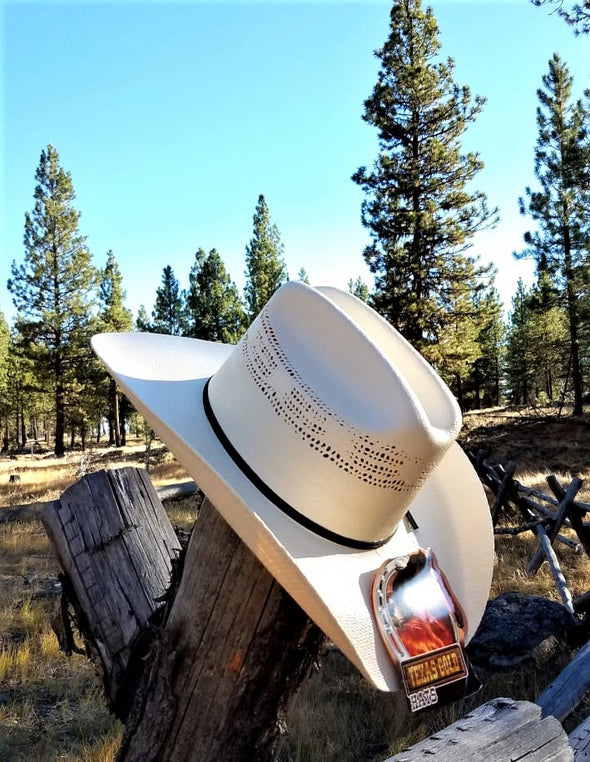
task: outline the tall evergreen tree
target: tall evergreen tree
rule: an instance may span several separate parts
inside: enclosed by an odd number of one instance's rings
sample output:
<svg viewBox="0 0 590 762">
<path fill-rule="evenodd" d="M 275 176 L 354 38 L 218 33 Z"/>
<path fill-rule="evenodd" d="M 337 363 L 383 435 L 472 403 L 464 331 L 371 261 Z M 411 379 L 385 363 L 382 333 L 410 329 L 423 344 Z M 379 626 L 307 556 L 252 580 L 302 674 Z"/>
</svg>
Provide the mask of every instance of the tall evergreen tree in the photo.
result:
<svg viewBox="0 0 590 762">
<path fill-rule="evenodd" d="M 131 312 L 125 305 L 126 293 L 123 287 L 123 278 L 120 268 L 113 251 L 109 250 L 107 254 L 107 260 L 104 268 L 101 272 L 100 289 L 100 305 L 99 318 L 102 330 L 106 332 L 118 332 L 131 331 L 133 322 Z"/>
<path fill-rule="evenodd" d="M 530 301 L 529 294 L 522 280 L 519 279 L 516 292 L 512 300 L 512 311 L 509 317 L 509 325 L 507 335 L 506 360 L 506 379 L 510 400 L 515 404 L 530 404 L 532 397 L 532 393 L 534 369 L 533 355 L 534 349 L 531 338 L 530 329 L 531 318 L 530 313 Z"/>
<path fill-rule="evenodd" d="M 476 321 L 478 329 L 478 342 L 481 355 L 474 361 L 470 382 L 473 392 L 473 402 L 476 409 L 486 406 L 497 406 L 501 403 L 505 344 L 505 328 L 502 316 L 503 309 L 498 292 L 493 284 L 484 291 L 477 303 L 477 312 Z"/>
<path fill-rule="evenodd" d="M 370 231 L 372 243 L 365 248 L 364 257 L 376 277 L 373 305 L 418 348 L 439 341 L 447 326 L 457 321 L 446 293 L 465 267 L 463 254 L 475 232 L 495 223 L 497 212 L 488 210 L 485 194 L 466 189 L 483 165 L 476 153 L 461 153 L 461 139 L 467 127 L 482 110 L 484 99 L 478 96 L 473 99 L 469 87 L 456 85 L 453 80 L 454 61 L 436 61 L 440 47 L 438 26 L 431 9 L 422 10 L 421 0 L 395 0 L 391 11 L 389 38 L 375 54 L 382 64 L 371 96 L 365 102 L 363 119 L 378 129 L 379 153 L 372 170 L 360 166 L 352 178 L 364 191 L 361 220 Z"/>
<path fill-rule="evenodd" d="M 76 373 L 89 357 L 89 338 L 92 307 L 96 292 L 96 272 L 92 265 L 85 237 L 80 234 L 78 227 L 80 214 L 73 206 L 75 196 L 71 175 L 60 166 L 58 151 L 51 144 L 42 152 L 35 177 L 37 183 L 34 194 L 35 202 L 32 212 L 25 215 L 24 251 L 24 264 L 13 263 L 8 287 L 18 312 L 17 327 L 23 339 L 23 348 L 29 358 L 34 360 L 40 379 L 52 391 L 55 410 L 55 455 L 64 455 L 65 447 L 64 438 L 68 395 L 76 383 Z"/>
<path fill-rule="evenodd" d="M 152 332 L 152 325 L 145 307 L 142 303 L 139 308 L 135 323 L 135 327 L 137 331 L 144 332 Z"/>
<path fill-rule="evenodd" d="M 184 335 L 184 307 L 178 281 L 175 276 L 171 266 L 167 265 L 163 270 L 162 277 L 162 285 L 157 289 L 155 305 L 152 313 L 153 321 L 151 328 L 153 332 L 175 335 Z"/>
<path fill-rule="evenodd" d="M 246 248 L 245 295 L 248 323 L 251 323 L 273 294 L 288 278 L 286 265 L 282 257 L 283 253 L 283 246 L 277 226 L 271 223 L 270 212 L 264 196 L 260 194 L 253 219 L 253 236 Z"/>
<path fill-rule="evenodd" d="M 531 343 L 534 348 L 534 358 L 530 358 L 534 366 L 533 378 L 535 397 L 537 401 L 547 400 L 552 402 L 557 395 L 567 391 L 566 387 L 569 383 L 569 370 L 571 366 L 569 350 L 567 314 L 549 273 L 544 269 L 540 272 L 536 285 L 529 291 L 529 334 Z"/>
<path fill-rule="evenodd" d="M 348 292 L 365 302 L 368 303 L 371 295 L 368 285 L 362 280 L 361 276 L 358 276 L 354 281 L 351 277 L 348 282 Z"/>
<path fill-rule="evenodd" d="M 481 348 L 479 343 L 478 312 L 477 304 L 479 291 L 472 260 L 464 256 L 461 269 L 457 268 L 457 278 L 447 285 L 446 292 L 447 311 L 444 328 L 436 342 L 422 346 L 423 355 L 431 362 L 453 390 L 462 409 L 466 409 L 465 385 L 471 374 L 474 364 L 481 356 Z"/>
<path fill-rule="evenodd" d="M 574 402 L 573 415 L 582 414 L 583 383 L 580 350 L 580 335 L 582 327 L 581 298 L 590 286 L 588 259 L 590 251 L 590 152 L 588 140 L 590 133 L 590 111 L 587 103 L 572 100 L 572 79 L 566 65 L 556 52 L 549 63 L 549 73 L 542 78 L 543 87 L 537 91 L 540 104 L 537 109 L 538 136 L 535 151 L 535 173 L 542 190 L 526 189 L 526 198 L 518 200 L 522 215 L 530 215 L 537 224 L 536 230 L 525 234 L 526 249 L 514 256 L 534 258 L 538 273 L 546 271 L 562 291 L 567 312 Z"/>
<path fill-rule="evenodd" d="M 201 247 L 197 252 L 189 276 L 189 287 L 186 298 L 187 335 L 202 339 L 227 343 L 236 343 L 244 331 L 245 323 L 245 316 L 237 288 L 229 276 L 218 252 L 214 249 L 207 254 Z"/>
<path fill-rule="evenodd" d="M 101 306 L 99 314 L 100 328 L 106 332 L 117 332 L 130 331 L 132 327 L 132 317 L 131 312 L 125 305 L 126 294 L 123 288 L 123 278 L 117 261 L 113 252 L 110 249 L 107 253 L 107 262 L 101 274 L 100 292 Z M 108 378 L 108 405 L 107 418 L 109 422 L 109 443 L 120 447 L 125 438 L 124 422 L 121 421 L 120 410 L 120 396 L 115 379 L 111 377 L 105 376 L 101 373 L 103 379 Z"/>
</svg>

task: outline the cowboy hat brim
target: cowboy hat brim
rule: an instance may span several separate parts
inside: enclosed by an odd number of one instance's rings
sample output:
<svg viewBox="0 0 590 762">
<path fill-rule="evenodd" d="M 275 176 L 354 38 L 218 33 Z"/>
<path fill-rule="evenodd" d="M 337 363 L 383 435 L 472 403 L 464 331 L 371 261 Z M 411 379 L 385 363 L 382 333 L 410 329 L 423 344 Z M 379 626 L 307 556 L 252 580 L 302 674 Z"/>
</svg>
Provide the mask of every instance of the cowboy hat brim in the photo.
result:
<svg viewBox="0 0 590 762">
<path fill-rule="evenodd" d="M 457 444 L 453 444 L 411 504 L 410 511 L 419 528 L 411 531 L 403 520 L 392 538 L 378 549 L 361 551 L 345 547 L 312 533 L 287 516 L 256 488 L 219 442 L 206 417 L 202 397 L 204 385 L 236 347 L 229 345 L 160 334 L 120 333 L 94 336 L 92 347 L 136 407 L 221 514 L 274 577 L 377 689 L 393 691 L 401 687 L 400 678 L 386 651 L 373 618 L 371 594 L 374 575 L 384 561 L 420 547 L 432 547 L 468 622 L 467 642 L 474 633 L 486 605 L 493 568 L 493 535 L 488 504 L 476 473 Z M 264 432 L 254 432 L 252 436 L 264 436 Z"/>
</svg>

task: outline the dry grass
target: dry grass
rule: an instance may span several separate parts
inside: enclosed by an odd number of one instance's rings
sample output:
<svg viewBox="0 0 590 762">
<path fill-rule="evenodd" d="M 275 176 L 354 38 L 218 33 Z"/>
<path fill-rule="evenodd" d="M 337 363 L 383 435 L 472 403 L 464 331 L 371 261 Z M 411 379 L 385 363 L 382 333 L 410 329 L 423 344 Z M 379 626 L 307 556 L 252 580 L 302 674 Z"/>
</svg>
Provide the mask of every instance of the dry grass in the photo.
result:
<svg viewBox="0 0 590 762">
<path fill-rule="evenodd" d="M 59 651 L 55 637 L 50 627 L 51 612 L 56 600 L 56 564 L 46 536 L 38 521 L 0 524 L 0 760 L 19 762 L 52 762 L 56 760 L 85 760 L 95 762 L 111 760 L 113 750 L 118 745 L 120 729 L 105 708 L 100 683 L 90 664 L 80 655 L 69 658 Z"/>
<path fill-rule="evenodd" d="M 56 458 L 52 455 L 19 455 L 18 459 L 8 458 L 0 459 L 0 508 L 36 502 L 43 502 L 55 499 L 73 482 L 87 474 L 98 470 L 124 466 L 145 467 L 145 446 L 135 443 L 122 449 L 93 447 L 83 452 L 69 452 L 62 458 Z M 152 446 L 150 461 L 150 475 L 154 484 L 159 486 L 187 480 L 189 476 L 166 448 L 160 445 Z M 14 483 L 9 482 L 11 474 L 18 478 Z"/>
<path fill-rule="evenodd" d="M 56 564 L 40 522 L 33 520 L 26 522 L 0 524 L 0 761 L 31 762 L 58 761 L 111 762 L 118 745 L 122 728 L 106 712 L 100 682 L 83 656 L 66 657 L 59 652 L 48 622 L 55 599 Z M 285 739 L 280 754 L 281 762 L 377 762 L 449 724 L 477 704 L 502 694 L 517 699 L 535 699 L 571 658 L 571 649 L 556 641 L 548 641 L 532 663 L 507 673 L 480 674 L 483 690 L 471 700 L 410 719 L 399 695 L 383 694 L 371 688 L 335 649 L 327 648 L 321 670 L 305 683 L 290 716 L 290 735 Z M 518 479 L 547 493 L 545 474 L 559 471 L 566 483 L 573 472 L 584 476 L 590 468 L 590 459 L 581 444 L 586 422 L 531 420 L 523 414 L 502 410 L 483 416 L 468 416 L 462 437 L 469 447 L 485 447 L 492 462 L 504 462 L 513 457 L 519 464 Z M 118 453 L 108 449 L 74 454 L 60 460 L 39 456 L 0 461 L 0 506 L 53 499 L 84 473 L 116 465 L 144 465 L 144 448 L 137 446 Z M 510 589 L 559 600 L 546 563 L 535 577 L 528 577 L 523 571 L 536 546 L 530 532 L 516 537 L 497 537 L 492 597 Z M 574 596 L 590 588 L 590 560 L 560 545 L 559 554 Z M 163 448 L 155 448 L 150 472 L 157 485 L 185 480 L 187 475 Z M 187 530 L 194 522 L 196 510 L 193 498 L 172 501 L 166 506 L 173 524 Z M 19 467 L 20 482 L 10 485 L 7 477 Z M 587 713 L 590 708 L 583 706 L 579 713 Z M 590 502 L 587 492 L 581 498 Z"/>
</svg>

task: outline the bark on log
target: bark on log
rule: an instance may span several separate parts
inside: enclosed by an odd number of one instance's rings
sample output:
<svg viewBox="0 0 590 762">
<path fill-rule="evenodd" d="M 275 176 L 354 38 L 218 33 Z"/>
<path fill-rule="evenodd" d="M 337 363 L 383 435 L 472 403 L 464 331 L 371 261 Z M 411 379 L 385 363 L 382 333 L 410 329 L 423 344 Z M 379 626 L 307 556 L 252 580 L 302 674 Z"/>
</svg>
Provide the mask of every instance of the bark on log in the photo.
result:
<svg viewBox="0 0 590 762">
<path fill-rule="evenodd" d="M 170 545 L 171 527 L 144 470 L 122 469 L 87 477 L 66 492 L 55 508 L 48 510 L 45 522 L 63 567 L 67 571 L 75 594 L 79 624 L 95 643 L 105 665 L 105 683 L 127 725 L 117 759 L 121 762 L 213 761 L 272 760 L 284 726 L 288 706 L 317 656 L 325 637 L 251 553 L 206 499 L 202 505 L 197 524 L 181 563 L 176 565 L 177 579 L 162 610 L 155 598 L 162 598 L 167 578 L 157 592 L 143 588 L 156 556 L 168 557 L 167 571 L 179 545 Z M 160 533 L 144 527 L 144 510 L 134 513 L 137 496 L 131 497 L 128 481 L 141 483 L 149 495 L 150 510 L 157 510 Z M 140 547 L 128 552 L 128 538 L 134 534 L 141 538 Z M 138 626 L 137 600 L 141 601 L 145 625 Z M 110 686 L 113 679 L 127 687 L 124 695 Z M 110 485 L 112 492 L 94 486 L 97 479 Z M 125 496 L 122 511 L 120 492 Z M 155 605 L 151 615 L 148 601 Z"/>
<path fill-rule="evenodd" d="M 488 762 L 506 762 L 511 759 L 526 762 L 569 762 L 574 759 L 567 736 L 560 723 L 553 717 L 542 718 L 540 708 L 532 703 L 499 698 L 481 706 L 455 723 L 408 750 L 389 758 L 386 762 L 418 762 L 438 756 L 441 762 L 472 762 L 479 759 Z"/>
<path fill-rule="evenodd" d="M 324 636 L 258 561 L 209 502 L 205 500 L 187 550 L 181 584 L 164 626 L 158 637 L 151 660 L 153 668 L 144 690 L 138 691 L 119 757 L 119 762 L 180 762 L 198 759 L 202 762 L 273 759 L 285 723 L 288 706 L 300 684 L 317 658 Z M 162 685 L 169 685 L 172 702 L 162 702 Z"/>
</svg>

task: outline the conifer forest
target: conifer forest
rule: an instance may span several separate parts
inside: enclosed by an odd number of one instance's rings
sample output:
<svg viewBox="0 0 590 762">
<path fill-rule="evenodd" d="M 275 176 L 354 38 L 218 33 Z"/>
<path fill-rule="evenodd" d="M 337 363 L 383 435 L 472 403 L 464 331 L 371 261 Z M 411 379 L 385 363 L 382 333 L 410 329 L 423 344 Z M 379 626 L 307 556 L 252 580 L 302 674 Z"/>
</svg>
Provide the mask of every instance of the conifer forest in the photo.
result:
<svg viewBox="0 0 590 762">
<path fill-rule="evenodd" d="M 359 267 L 365 262 L 367 278 L 350 276 L 349 290 L 375 308 L 415 346 L 447 382 L 464 410 L 502 405 L 554 404 L 569 414 L 581 415 L 590 386 L 590 89 L 579 97 L 566 59 L 548 51 L 546 72 L 538 83 L 533 183 L 515 190 L 513 201 L 530 228 L 514 256 L 535 262 L 535 279 L 531 286 L 520 281 L 509 305 L 500 301 L 494 264 L 483 264 L 472 251 L 473 236 L 496 225 L 499 214 L 477 182 L 484 163 L 477 152 L 464 149 L 464 136 L 486 107 L 486 93 L 477 94 L 456 76 L 453 58 L 441 54 L 440 32 L 434 13 L 419 0 L 394 0 L 382 46 L 375 52 L 379 68 L 373 89 L 359 106 L 359 117 L 373 129 L 378 145 L 373 165 L 343 168 L 364 198 L 358 213 L 371 241 L 358 255 Z M 161 260 L 161 278 L 135 315 L 129 308 L 117 251 L 90 251 L 76 200 L 75 177 L 61 162 L 58 145 L 39 146 L 40 157 L 31 185 L 31 204 L 24 212 L 23 250 L 3 253 L 12 261 L 9 281 L 2 286 L 0 321 L 0 448 L 6 453 L 39 446 L 61 455 L 72 445 L 83 446 L 91 440 L 123 445 L 127 431 L 144 431 L 145 425 L 90 351 L 90 336 L 103 331 L 149 331 L 236 344 L 273 292 L 290 277 L 309 283 L 305 269 L 289 275 L 280 227 L 261 188 L 253 188 L 252 228 L 243 230 L 244 286 L 241 292 L 224 262 L 222 251 L 203 249 L 198 240 L 186 242 L 195 255 L 189 272 L 176 272 L 174 261 Z M 587 3 L 569 9 L 559 5 L 572 34 L 588 34 Z"/>
</svg>

